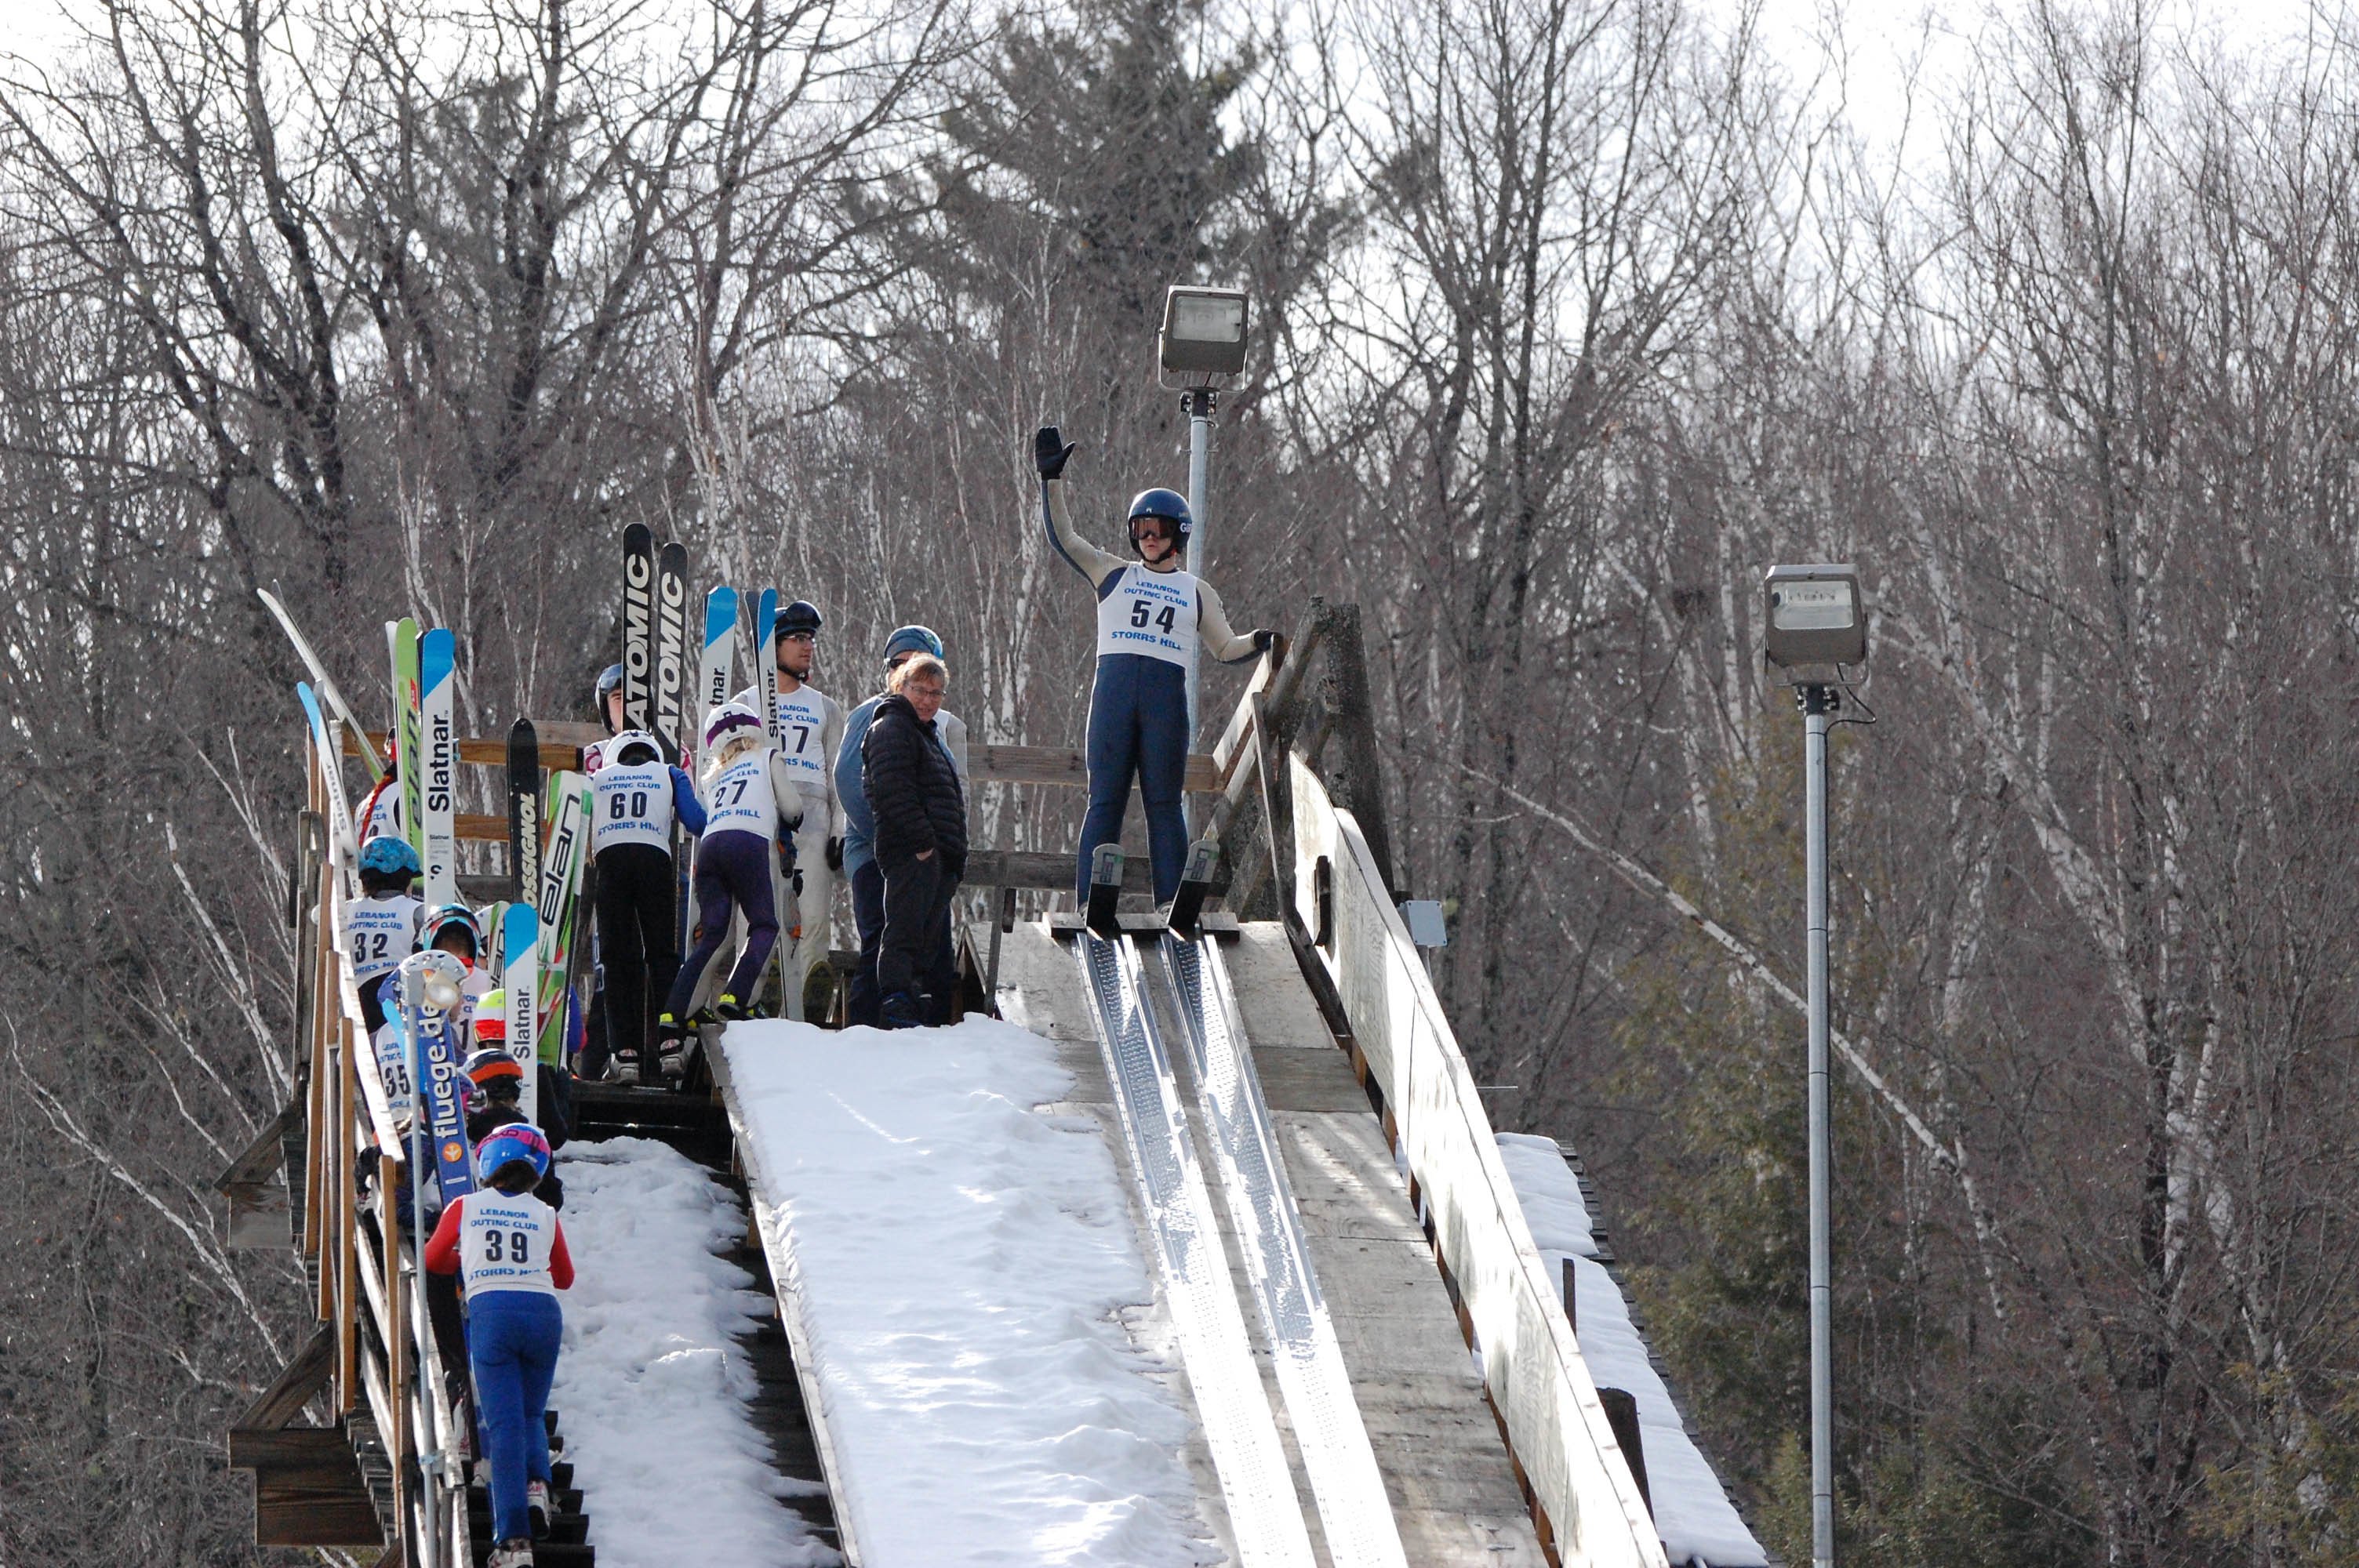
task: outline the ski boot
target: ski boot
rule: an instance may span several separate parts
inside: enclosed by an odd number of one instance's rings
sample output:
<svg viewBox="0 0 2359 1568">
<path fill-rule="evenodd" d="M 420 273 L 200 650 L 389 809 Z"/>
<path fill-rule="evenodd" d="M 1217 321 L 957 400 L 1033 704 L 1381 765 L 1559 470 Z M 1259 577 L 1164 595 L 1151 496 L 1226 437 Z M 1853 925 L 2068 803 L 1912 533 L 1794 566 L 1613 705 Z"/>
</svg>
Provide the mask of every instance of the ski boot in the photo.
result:
<svg viewBox="0 0 2359 1568">
<path fill-rule="evenodd" d="M 527 1483 L 527 1499 L 530 1533 L 537 1540 L 547 1538 L 549 1532 L 550 1500 L 549 1484 L 543 1481 L 533 1480 Z"/>
<path fill-rule="evenodd" d="M 608 1081 L 618 1085 L 636 1087 L 642 1083 L 640 1056 L 636 1050 L 625 1048 L 615 1051 L 611 1057 L 608 1072 Z"/>
<path fill-rule="evenodd" d="M 656 1028 L 656 1039 L 659 1075 L 666 1080 L 675 1082 L 684 1077 L 687 1057 L 686 1028 L 668 1011 L 659 1015 Z"/>
<path fill-rule="evenodd" d="M 924 1021 L 918 1000 L 906 991 L 897 991 L 882 999 L 879 1005 L 880 1026 L 888 1030 L 909 1029 L 923 1026 Z"/>
<path fill-rule="evenodd" d="M 535 1562 L 533 1545 L 529 1539 L 516 1538 L 499 1542 L 492 1550 L 486 1561 L 485 1568 L 532 1568 Z"/>
<path fill-rule="evenodd" d="M 712 1011 L 717 1018 L 725 1022 L 743 1022 L 755 1016 L 753 1010 L 732 994 L 723 993 L 712 1003 Z"/>
</svg>

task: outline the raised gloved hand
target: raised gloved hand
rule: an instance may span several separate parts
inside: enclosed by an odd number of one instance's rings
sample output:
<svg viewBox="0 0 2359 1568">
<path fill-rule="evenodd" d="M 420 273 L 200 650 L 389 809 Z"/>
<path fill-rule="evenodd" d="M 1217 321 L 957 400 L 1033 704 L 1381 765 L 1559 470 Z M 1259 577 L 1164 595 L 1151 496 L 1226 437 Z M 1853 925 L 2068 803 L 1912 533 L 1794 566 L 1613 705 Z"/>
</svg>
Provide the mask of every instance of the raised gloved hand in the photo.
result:
<svg viewBox="0 0 2359 1568">
<path fill-rule="evenodd" d="M 824 856 L 826 866 L 832 872 L 841 872 L 843 865 L 844 839 L 841 837 L 830 837 L 826 843 Z"/>
<path fill-rule="evenodd" d="M 1053 426 L 1040 427 L 1035 435 L 1035 463 L 1043 481 L 1059 479 L 1078 444 L 1064 442 L 1059 428 Z"/>
</svg>

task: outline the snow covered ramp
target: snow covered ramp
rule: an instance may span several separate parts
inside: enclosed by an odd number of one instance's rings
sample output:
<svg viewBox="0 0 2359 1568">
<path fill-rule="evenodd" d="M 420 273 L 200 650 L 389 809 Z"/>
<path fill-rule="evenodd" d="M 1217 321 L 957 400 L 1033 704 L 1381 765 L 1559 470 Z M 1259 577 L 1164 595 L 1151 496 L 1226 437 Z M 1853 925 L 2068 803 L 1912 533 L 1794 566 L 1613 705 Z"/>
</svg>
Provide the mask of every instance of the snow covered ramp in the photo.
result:
<svg viewBox="0 0 2359 1568">
<path fill-rule="evenodd" d="M 1195 1434 L 1114 1157 L 1095 1120 L 1049 1108 L 1068 1098 L 1073 1082 L 1051 1041 L 978 1018 L 951 1028 L 889 1033 L 767 1022 L 729 1027 L 717 1063 L 832 1484 L 845 1552 L 864 1566 L 1040 1563 L 1187 1568 L 1224 1559 L 1185 1454 Z"/>
</svg>

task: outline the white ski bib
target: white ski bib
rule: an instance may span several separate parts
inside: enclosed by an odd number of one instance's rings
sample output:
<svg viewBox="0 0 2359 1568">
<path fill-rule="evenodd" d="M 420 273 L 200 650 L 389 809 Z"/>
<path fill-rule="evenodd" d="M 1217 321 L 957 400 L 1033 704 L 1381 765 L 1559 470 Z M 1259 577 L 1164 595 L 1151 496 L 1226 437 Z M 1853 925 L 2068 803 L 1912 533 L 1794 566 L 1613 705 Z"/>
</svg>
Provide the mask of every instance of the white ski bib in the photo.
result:
<svg viewBox="0 0 2359 1568">
<path fill-rule="evenodd" d="M 362 985 L 395 970 L 413 948 L 419 924 L 420 900 L 406 895 L 386 898 L 366 897 L 352 901 L 347 906 L 346 927 L 352 953 L 355 982 Z"/>
<path fill-rule="evenodd" d="M 774 842 L 778 814 L 769 775 L 770 752 L 757 749 L 724 769 L 708 786 L 706 835 L 725 831 L 750 832 Z"/>
<path fill-rule="evenodd" d="M 776 699 L 779 752 L 793 779 L 799 784 L 814 790 L 823 798 L 828 795 L 830 758 L 825 754 L 823 739 L 828 700 L 807 683 L 791 694 L 779 694 Z"/>
<path fill-rule="evenodd" d="M 459 1245 L 461 1270 L 468 1295 L 489 1291 L 521 1291 L 554 1296 L 556 1292 L 549 1271 L 556 1231 L 554 1210 L 530 1194 L 509 1195 L 484 1188 L 463 1197 Z"/>
<path fill-rule="evenodd" d="M 619 844 L 647 844 L 669 850 L 673 819 L 672 783 L 669 766 L 659 762 L 604 765 L 590 777 L 594 793 L 593 855 Z"/>
<path fill-rule="evenodd" d="M 1198 579 L 1183 570 L 1158 574 L 1136 563 L 1125 566 L 1098 604 L 1098 655 L 1116 654 L 1139 654 L 1188 667 L 1195 663 L 1198 650 Z"/>
</svg>

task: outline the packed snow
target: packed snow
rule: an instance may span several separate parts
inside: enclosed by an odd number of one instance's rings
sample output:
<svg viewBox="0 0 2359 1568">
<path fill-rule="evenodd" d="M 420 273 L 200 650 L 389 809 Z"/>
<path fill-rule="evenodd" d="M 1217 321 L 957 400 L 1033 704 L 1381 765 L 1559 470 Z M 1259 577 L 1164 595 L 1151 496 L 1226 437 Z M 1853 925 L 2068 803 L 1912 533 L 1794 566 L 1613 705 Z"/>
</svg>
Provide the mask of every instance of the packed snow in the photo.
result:
<svg viewBox="0 0 2359 1568">
<path fill-rule="evenodd" d="M 830 1437 L 841 1460 L 835 1504 L 869 1568 L 947 1568 L 965 1564 L 1105 1564 L 1112 1568 L 1187 1568 L 1223 1558 L 1200 1516 L 1182 1453 L 1193 1422 L 1173 1392 L 1167 1351 L 1142 1346 L 1143 1314 L 1154 1295 L 1114 1158 L 1093 1120 L 1037 1108 L 1066 1098 L 1072 1087 L 1049 1042 L 1006 1023 L 974 1017 L 949 1029 L 828 1032 L 783 1021 L 733 1025 L 723 1037 L 737 1108 L 747 1127 L 746 1161 L 761 1195 L 779 1212 L 788 1260 L 779 1270 L 807 1337 Z"/>
<path fill-rule="evenodd" d="M 562 1297 L 564 1336 L 550 1401 L 559 1411 L 601 1568 L 815 1568 L 842 1559 L 778 1499 L 792 1486 L 773 1467 L 768 1441 L 752 1423 L 745 1403 L 757 1390 L 756 1376 L 735 1344 L 770 1312 L 752 1276 L 718 1255 L 743 1239 L 748 1220 L 735 1196 L 678 1151 L 650 1140 L 620 1138 L 570 1144 L 559 1157 L 567 1194 L 561 1219 L 578 1277 Z"/>
<path fill-rule="evenodd" d="M 1575 1177 L 1554 1141 L 1541 1136 L 1497 1134 L 1503 1163 L 1551 1279 L 1560 1278 L 1563 1259 L 1574 1260 L 1575 1339 L 1595 1386 L 1625 1390 L 1636 1398 L 1655 1521 L 1668 1556 L 1674 1564 L 1702 1563 L 1717 1568 L 1750 1568 L 1768 1561 L 1685 1429 L 1631 1319 L 1627 1303 L 1600 1260 L 1591 1217 Z"/>
</svg>

